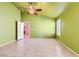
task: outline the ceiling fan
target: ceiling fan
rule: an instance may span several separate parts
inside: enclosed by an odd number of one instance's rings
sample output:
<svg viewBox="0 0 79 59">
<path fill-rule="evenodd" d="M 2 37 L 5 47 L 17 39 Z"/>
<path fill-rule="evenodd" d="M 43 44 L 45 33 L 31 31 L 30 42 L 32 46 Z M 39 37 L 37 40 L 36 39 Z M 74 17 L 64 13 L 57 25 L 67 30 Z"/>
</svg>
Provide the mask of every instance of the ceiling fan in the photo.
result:
<svg viewBox="0 0 79 59">
<path fill-rule="evenodd" d="M 32 15 L 39 15 L 36 13 L 43 10 L 41 9 L 36 9 L 32 6 L 32 2 L 28 2 L 28 4 L 27 8 L 23 8 L 21 7 L 18 9 L 25 11 L 23 10 L 27 10 L 28 13 Z"/>
</svg>

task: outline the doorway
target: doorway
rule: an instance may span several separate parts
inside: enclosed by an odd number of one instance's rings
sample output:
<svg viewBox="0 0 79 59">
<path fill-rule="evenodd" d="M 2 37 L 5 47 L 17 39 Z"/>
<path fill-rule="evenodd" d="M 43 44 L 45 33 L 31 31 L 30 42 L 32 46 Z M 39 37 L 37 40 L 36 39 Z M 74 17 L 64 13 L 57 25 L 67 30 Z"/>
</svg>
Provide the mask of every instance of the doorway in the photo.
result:
<svg viewBox="0 0 79 59">
<path fill-rule="evenodd" d="M 23 39 L 27 39 L 30 38 L 30 24 L 27 20 L 27 22 L 23 22 L 19 21 L 17 23 L 17 40 Z"/>
</svg>

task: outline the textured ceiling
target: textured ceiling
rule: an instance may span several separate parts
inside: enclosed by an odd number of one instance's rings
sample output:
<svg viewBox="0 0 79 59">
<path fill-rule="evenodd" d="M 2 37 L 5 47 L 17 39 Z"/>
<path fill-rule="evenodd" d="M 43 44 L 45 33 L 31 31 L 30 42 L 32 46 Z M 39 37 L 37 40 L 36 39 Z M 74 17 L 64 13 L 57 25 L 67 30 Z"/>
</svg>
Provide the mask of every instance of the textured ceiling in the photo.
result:
<svg viewBox="0 0 79 59">
<path fill-rule="evenodd" d="M 43 10 L 42 11 L 37 13 L 40 15 L 47 16 L 48 17 L 55 18 L 59 16 L 64 10 L 67 6 L 69 4 L 66 2 L 36 2 L 38 3 L 33 3 L 33 5 L 35 8 L 39 8 Z M 27 8 L 28 4 L 27 2 L 14 2 L 14 3 L 16 7 L 20 7 Z"/>
</svg>

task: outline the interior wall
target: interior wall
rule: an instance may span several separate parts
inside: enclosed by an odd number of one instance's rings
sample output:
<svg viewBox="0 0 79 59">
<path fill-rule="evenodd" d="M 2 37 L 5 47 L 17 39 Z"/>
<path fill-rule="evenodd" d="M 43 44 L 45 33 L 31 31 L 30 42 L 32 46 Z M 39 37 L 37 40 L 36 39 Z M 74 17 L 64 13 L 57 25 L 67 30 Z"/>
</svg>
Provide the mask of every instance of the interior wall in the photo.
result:
<svg viewBox="0 0 79 59">
<path fill-rule="evenodd" d="M 15 26 L 16 22 L 16 21 L 20 20 L 20 11 L 12 4 L 8 2 L 0 2 L 0 44 L 2 44 L 10 42 L 15 40 L 16 36 L 16 26 L 15 28 L 16 24 Z"/>
<path fill-rule="evenodd" d="M 35 15 L 27 15 L 25 12 L 22 16 L 22 21 L 25 21 L 23 22 L 28 21 L 30 22 L 30 37 L 53 37 L 55 33 L 55 20 L 51 18 L 43 16 Z"/>
<path fill-rule="evenodd" d="M 36 3 L 33 2 L 33 7 L 37 8 L 35 9 L 39 9 L 39 8 L 43 10 L 39 12 L 38 13 L 39 16 L 31 16 L 27 17 L 29 16 L 24 12 L 22 15 L 22 21 L 26 21 L 28 19 L 31 23 L 31 24 L 30 27 L 31 25 L 30 31 L 31 29 L 30 34 L 31 32 L 31 37 L 53 37 L 55 33 L 55 19 L 52 19 L 58 17 L 63 11 L 67 6 L 69 4 L 66 2 L 53 2 L 49 3 L 43 2 L 44 3 L 40 2 Z M 13 2 L 14 5 L 19 8 L 20 7 L 27 8 L 28 4 L 27 2 Z M 45 19 L 46 19 L 46 20 L 45 21 Z"/>
<path fill-rule="evenodd" d="M 69 47 L 78 53 L 79 53 L 79 3 L 77 2 L 73 2 L 75 3 L 71 3 L 70 5 L 63 13 L 60 17 L 62 21 L 61 30 L 61 36 L 60 40 L 64 43 Z"/>
</svg>

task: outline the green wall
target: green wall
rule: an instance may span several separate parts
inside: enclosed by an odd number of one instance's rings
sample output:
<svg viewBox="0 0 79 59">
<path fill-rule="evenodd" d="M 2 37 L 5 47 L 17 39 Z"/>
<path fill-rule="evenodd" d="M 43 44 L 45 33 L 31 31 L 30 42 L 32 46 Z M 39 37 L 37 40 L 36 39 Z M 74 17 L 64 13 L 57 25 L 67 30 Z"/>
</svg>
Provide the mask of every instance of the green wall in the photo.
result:
<svg viewBox="0 0 79 59">
<path fill-rule="evenodd" d="M 20 12 L 19 11 L 15 6 L 8 2 L 0 2 L 0 44 L 8 43 L 8 42 L 16 40 L 15 39 L 15 32 L 16 34 L 15 29 L 16 29 L 15 26 L 15 22 L 19 20 L 20 20 Z"/>
<path fill-rule="evenodd" d="M 55 28 L 55 24 L 54 19 L 48 17 L 36 15 L 26 15 L 26 14 L 25 12 L 22 16 L 22 21 L 28 21 L 26 20 L 30 21 L 30 33 L 31 37 L 53 37 L 54 36 Z"/>
<path fill-rule="evenodd" d="M 42 2 L 44 3 L 40 2 L 38 4 L 37 2 L 35 6 L 34 4 L 34 7 L 39 9 L 39 8 L 43 10 L 39 12 L 38 13 L 39 16 L 29 16 L 24 12 L 22 15 L 22 20 L 24 21 L 29 20 L 31 23 L 31 30 L 30 28 L 31 32 L 30 30 L 31 36 L 32 37 L 53 37 L 55 33 L 55 19 L 52 19 L 58 17 L 63 11 L 67 6 L 69 4 L 66 2 L 67 3 L 63 2 L 49 2 L 51 3 Z M 14 3 L 16 6 L 21 7 L 25 7 L 25 3 L 17 3 L 19 4 L 15 3 Z M 27 7 L 27 6 L 26 5 L 26 7 Z"/>
<path fill-rule="evenodd" d="M 69 47 L 78 53 L 79 53 L 79 3 L 70 3 L 70 5 L 63 13 L 60 18 L 62 21 L 61 32 L 61 36 L 60 40 L 64 43 Z"/>
</svg>

